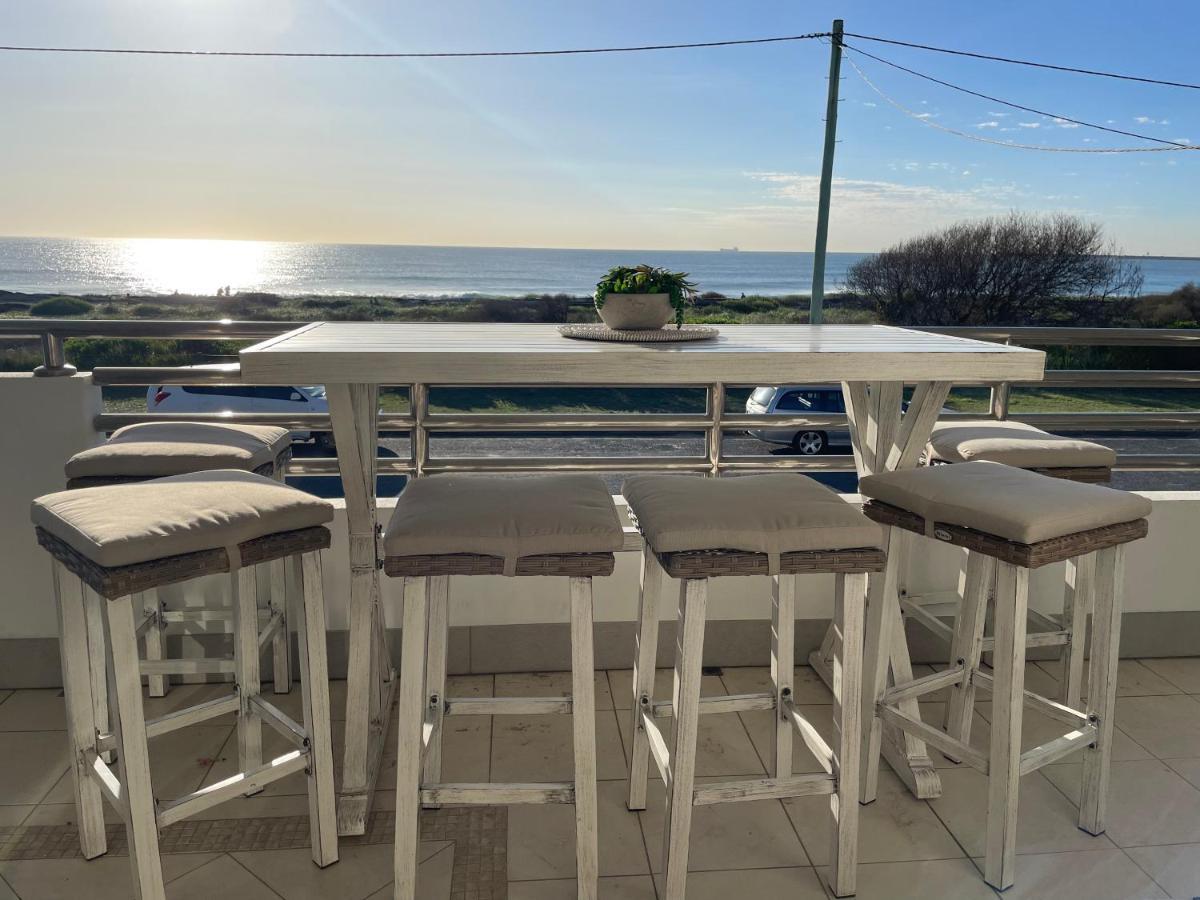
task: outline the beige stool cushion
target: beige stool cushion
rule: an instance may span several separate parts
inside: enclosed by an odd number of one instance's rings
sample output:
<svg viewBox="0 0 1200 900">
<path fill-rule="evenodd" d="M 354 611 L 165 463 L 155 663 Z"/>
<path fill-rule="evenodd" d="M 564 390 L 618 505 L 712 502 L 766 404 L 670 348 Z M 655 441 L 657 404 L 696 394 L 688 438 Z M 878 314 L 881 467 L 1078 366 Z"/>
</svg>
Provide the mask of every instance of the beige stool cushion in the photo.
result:
<svg viewBox="0 0 1200 900">
<path fill-rule="evenodd" d="M 68 478 L 102 477 L 142 477 L 153 478 L 214 469 L 239 469 L 250 471 L 271 463 L 290 445 L 290 434 L 286 429 L 264 426 L 183 422 L 156 422 L 131 425 L 116 430 L 105 444 L 76 454 L 67 463 L 65 469 Z"/>
<path fill-rule="evenodd" d="M 151 561 L 196 551 L 235 547 L 241 543 L 275 533 L 323 525 L 333 519 L 333 506 L 328 502 L 265 477 L 234 470 L 214 470 L 123 485 L 91 487 L 49 494 L 33 501 L 31 516 L 33 523 L 99 565 L 110 568 Z"/>
<path fill-rule="evenodd" d="M 921 515 L 931 529 L 934 522 L 956 525 L 995 535 L 1014 542 L 1028 544 L 1147 517 L 1151 510 L 1150 500 L 1135 494 L 1051 477 L 997 463 L 980 461 L 871 475 L 860 479 L 860 493 L 865 497 Z"/>
<path fill-rule="evenodd" d="M 410 480 L 401 494 L 384 537 L 385 554 L 390 557 L 471 553 L 504 558 L 504 575 L 514 575 L 517 558 L 528 556 L 612 552 L 623 548 L 623 532 L 613 500 L 602 478 L 579 474 L 515 476 L 445 474 Z"/>
<path fill-rule="evenodd" d="M 1112 468 L 1116 461 L 1116 454 L 1112 449 L 1096 443 L 1057 436 L 1027 424 L 1013 421 L 971 420 L 935 425 L 927 450 L 928 459 L 954 463 L 973 461 L 994 461 L 1020 468 Z"/>
<path fill-rule="evenodd" d="M 656 553 L 710 550 L 735 550 L 763 553 L 770 557 L 769 571 L 779 571 L 778 555 L 799 551 L 824 551 L 881 547 L 881 528 L 835 492 L 806 476 L 779 473 L 725 478 L 707 478 L 682 475 L 637 475 L 626 479 L 622 490 L 640 530 Z"/>
</svg>

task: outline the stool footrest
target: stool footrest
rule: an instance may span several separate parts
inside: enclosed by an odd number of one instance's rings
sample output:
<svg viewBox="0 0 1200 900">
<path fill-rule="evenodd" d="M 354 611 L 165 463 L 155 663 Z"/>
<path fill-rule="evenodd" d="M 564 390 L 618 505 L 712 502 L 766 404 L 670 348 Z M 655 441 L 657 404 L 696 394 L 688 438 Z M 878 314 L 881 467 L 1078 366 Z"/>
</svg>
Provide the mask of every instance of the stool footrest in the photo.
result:
<svg viewBox="0 0 1200 900">
<path fill-rule="evenodd" d="M 575 785 L 571 782 L 526 783 L 447 783 L 424 785 L 421 790 L 422 803 L 428 805 L 513 805 L 575 804 Z"/>
<path fill-rule="evenodd" d="M 1039 769 L 1092 744 L 1097 740 L 1098 732 L 1096 725 L 1090 723 L 1081 729 L 1067 734 L 1031 749 L 1021 754 L 1020 765 L 1020 774 L 1023 776 Z"/>
<path fill-rule="evenodd" d="M 989 760 L 984 753 L 952 737 L 945 732 L 922 721 L 909 716 L 889 706 L 880 705 L 877 710 L 882 721 L 916 737 L 939 750 L 949 758 L 967 763 L 985 775 L 989 772 Z"/>
<path fill-rule="evenodd" d="M 299 749 L 306 749 L 309 745 L 309 736 L 305 728 L 273 704 L 265 700 L 259 694 L 249 698 L 249 706 L 260 717 L 264 724 L 268 725 Z"/>
<path fill-rule="evenodd" d="M 305 750 L 294 750 L 250 771 L 240 773 L 178 799 L 159 803 L 157 818 L 160 829 L 204 810 L 242 795 L 249 795 L 276 781 L 307 768 L 309 761 L 309 752 Z"/>
<path fill-rule="evenodd" d="M 700 806 L 729 802 L 781 799 L 801 796 L 833 794 L 836 789 L 835 780 L 831 775 L 820 773 L 810 775 L 723 782 L 696 788 L 693 792 L 693 805 Z"/>
<path fill-rule="evenodd" d="M 237 693 L 231 693 L 230 695 L 212 700 L 154 718 L 146 720 L 147 737 L 152 738 L 229 713 L 235 713 L 239 710 L 240 702 Z"/>
<path fill-rule="evenodd" d="M 501 698 L 446 698 L 444 714 L 448 716 L 457 715 L 529 715 L 556 714 L 571 715 L 573 710 L 573 699 L 569 697 L 505 697 Z"/>
<path fill-rule="evenodd" d="M 775 694 L 767 692 L 763 692 L 700 698 L 698 711 L 702 714 L 718 714 L 735 712 L 774 709 L 776 705 Z M 665 700 L 653 703 L 653 716 L 657 718 L 673 717 L 673 701 Z"/>
<path fill-rule="evenodd" d="M 196 657 L 155 660 L 140 660 L 139 667 L 142 675 L 232 674 L 236 670 L 233 658 L 214 658 Z"/>
<path fill-rule="evenodd" d="M 944 687 L 961 683 L 967 676 L 964 664 L 957 664 L 939 672 L 891 688 L 884 694 L 882 702 L 889 705 L 896 704 L 904 700 L 920 697 L 926 694 L 931 693 Z"/>
<path fill-rule="evenodd" d="M 1024 702 L 1042 714 L 1068 725 L 1079 728 L 1087 725 L 1089 721 L 1086 714 L 1028 690 L 1024 690 Z M 976 669 L 972 674 L 972 679 L 985 689 L 991 691 L 993 687 L 994 680 L 992 676 Z"/>
</svg>

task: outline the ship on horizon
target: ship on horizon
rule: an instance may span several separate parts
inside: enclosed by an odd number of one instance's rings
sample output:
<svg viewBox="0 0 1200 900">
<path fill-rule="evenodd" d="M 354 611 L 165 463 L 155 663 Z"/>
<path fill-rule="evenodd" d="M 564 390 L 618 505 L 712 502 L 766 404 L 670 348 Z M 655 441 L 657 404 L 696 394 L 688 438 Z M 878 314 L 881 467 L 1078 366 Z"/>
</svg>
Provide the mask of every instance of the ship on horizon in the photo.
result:
<svg viewBox="0 0 1200 900">
<path fill-rule="evenodd" d="M 719 252 L 739 252 L 739 249 L 736 245 L 732 247 L 726 248 L 725 247 L 719 248 Z"/>
</svg>

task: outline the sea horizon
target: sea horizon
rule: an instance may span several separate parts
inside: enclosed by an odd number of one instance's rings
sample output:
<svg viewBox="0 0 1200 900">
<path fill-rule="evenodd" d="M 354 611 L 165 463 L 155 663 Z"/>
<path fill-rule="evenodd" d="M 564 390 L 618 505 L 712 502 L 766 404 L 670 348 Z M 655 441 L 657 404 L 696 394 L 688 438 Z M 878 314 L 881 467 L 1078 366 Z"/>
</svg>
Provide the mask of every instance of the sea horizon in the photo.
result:
<svg viewBox="0 0 1200 900">
<path fill-rule="evenodd" d="M 589 295 L 599 277 L 613 265 L 646 263 L 689 272 L 699 289 L 729 295 L 806 295 L 812 292 L 812 252 L 743 249 L 736 246 L 705 250 L 648 250 L 632 248 L 558 248 L 166 238 L 57 238 L 16 236 L 0 238 L 0 292 L 167 296 L 174 294 L 211 295 L 221 290 L 297 295 L 428 297 L 504 297 L 537 294 Z M 1200 282 L 1200 257 L 1149 255 L 1120 257 L 1141 266 L 1144 278 L 1142 294 L 1167 293 L 1189 282 Z M 848 268 L 873 252 L 831 252 L 827 255 L 825 291 L 833 292 L 843 288 Z"/>
</svg>

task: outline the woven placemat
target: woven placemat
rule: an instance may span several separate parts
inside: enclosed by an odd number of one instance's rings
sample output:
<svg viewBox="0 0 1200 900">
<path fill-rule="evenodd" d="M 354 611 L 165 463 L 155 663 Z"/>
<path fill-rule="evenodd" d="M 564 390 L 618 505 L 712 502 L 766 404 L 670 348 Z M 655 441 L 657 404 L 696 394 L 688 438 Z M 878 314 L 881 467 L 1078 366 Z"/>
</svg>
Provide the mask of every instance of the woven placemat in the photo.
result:
<svg viewBox="0 0 1200 900">
<path fill-rule="evenodd" d="M 568 324 L 559 326 L 558 331 L 566 337 L 575 339 L 614 342 L 678 342 L 704 340 L 716 337 L 719 333 L 717 328 L 711 326 L 686 324 L 679 328 L 670 326 L 659 329 L 635 330 L 616 330 L 602 324 Z"/>
</svg>

